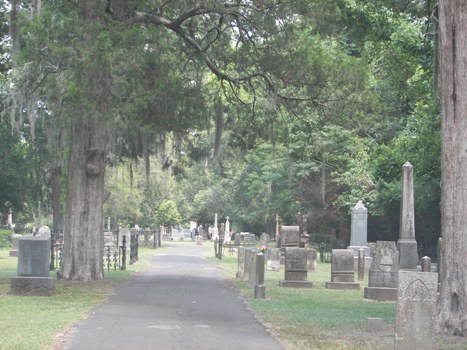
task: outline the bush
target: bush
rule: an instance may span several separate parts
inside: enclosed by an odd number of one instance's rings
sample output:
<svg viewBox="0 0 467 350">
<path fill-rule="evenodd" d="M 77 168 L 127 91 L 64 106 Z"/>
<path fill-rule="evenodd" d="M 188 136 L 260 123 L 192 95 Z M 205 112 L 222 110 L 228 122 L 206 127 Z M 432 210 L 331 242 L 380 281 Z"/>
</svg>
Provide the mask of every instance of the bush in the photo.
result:
<svg viewBox="0 0 467 350">
<path fill-rule="evenodd" d="M 11 239 L 12 231 L 7 229 L 0 229 L 0 249 L 6 249 L 11 248 Z"/>
</svg>

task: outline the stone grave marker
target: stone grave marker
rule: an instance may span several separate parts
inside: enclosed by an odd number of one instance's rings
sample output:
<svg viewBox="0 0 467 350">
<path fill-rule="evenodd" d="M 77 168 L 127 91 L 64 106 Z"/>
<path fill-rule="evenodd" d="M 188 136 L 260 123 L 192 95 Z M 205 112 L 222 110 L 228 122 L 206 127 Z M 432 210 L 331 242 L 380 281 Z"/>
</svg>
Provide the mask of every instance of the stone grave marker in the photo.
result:
<svg viewBox="0 0 467 350">
<path fill-rule="evenodd" d="M 46 226 L 42 226 L 38 229 L 37 236 L 49 238 L 51 237 L 51 231 L 50 227 Z"/>
<path fill-rule="evenodd" d="M 400 269 L 417 271 L 418 257 L 417 243 L 415 239 L 415 225 L 414 200 L 413 167 L 408 161 L 403 166 L 401 203 L 400 216 L 400 225 L 399 240 L 397 241 L 397 245 L 399 252 L 399 261 Z"/>
<path fill-rule="evenodd" d="M 376 252 L 369 271 L 368 286 L 364 290 L 364 298 L 367 299 L 381 301 L 397 301 L 397 294 L 399 263 L 399 257 L 395 242 L 391 241 L 376 241 Z"/>
<path fill-rule="evenodd" d="M 238 247 L 237 252 L 238 264 L 237 269 L 236 278 L 243 279 L 244 272 L 245 266 L 245 258 L 246 254 L 245 249 L 244 247 Z"/>
<path fill-rule="evenodd" d="M 284 287 L 305 288 L 312 288 L 312 282 L 307 281 L 307 253 L 305 248 L 291 247 L 286 247 L 285 250 L 285 276 L 284 280 L 279 282 L 279 285 Z"/>
<path fill-rule="evenodd" d="M 372 259 L 370 255 L 370 249 L 367 242 L 367 230 L 368 210 L 363 204 L 361 200 L 352 208 L 351 221 L 351 235 L 350 246 L 346 248 L 354 250 L 354 270 L 357 271 L 358 267 L 358 253 L 360 249 L 365 249 L 365 271 L 369 271 L 371 265 Z"/>
<path fill-rule="evenodd" d="M 267 247 L 269 243 L 270 239 L 269 234 L 263 232 L 260 237 L 260 245 L 263 245 Z"/>
<path fill-rule="evenodd" d="M 281 252 L 279 248 L 269 248 L 267 251 L 267 255 L 266 270 L 269 271 L 279 272 L 280 270 L 280 264 Z"/>
<path fill-rule="evenodd" d="M 256 249 L 254 248 L 245 248 L 245 261 L 243 274 L 243 278 L 242 280 L 246 282 L 250 280 L 250 264 L 254 263 L 254 261 L 256 253 Z"/>
<path fill-rule="evenodd" d="M 18 265 L 17 276 L 11 279 L 11 292 L 16 295 L 39 296 L 48 296 L 52 295 L 54 288 L 54 280 L 49 276 L 50 258 L 50 238 L 34 236 L 36 237 L 23 237 L 19 239 L 18 254 Z"/>
<path fill-rule="evenodd" d="M 310 271 L 315 271 L 316 269 L 316 263 L 318 254 L 316 250 L 311 248 L 305 248 L 307 252 L 307 270 Z"/>
<path fill-rule="evenodd" d="M 325 288 L 330 289 L 335 289 L 346 290 L 350 289 L 354 290 L 356 289 L 360 289 L 360 284 L 354 282 L 354 251 L 351 249 L 333 249 L 331 255 L 332 253 L 331 262 L 331 281 L 325 283 Z"/>
<path fill-rule="evenodd" d="M 280 241 L 281 247 L 298 247 L 300 243 L 300 237 L 299 226 L 280 226 Z"/>
<path fill-rule="evenodd" d="M 398 291 L 394 350 L 412 350 L 416 349 L 435 350 L 434 339 L 436 318 L 438 278 L 437 273 L 408 271 L 400 270 L 398 280 Z"/>
<path fill-rule="evenodd" d="M 23 236 L 24 235 L 14 233 L 11 237 L 12 242 L 12 246 L 10 251 L 9 254 L 10 257 L 18 257 L 19 249 L 19 238 L 20 240 Z"/>
<path fill-rule="evenodd" d="M 113 242 L 113 233 L 111 232 L 104 232 L 104 244 L 108 243 Z"/>
</svg>

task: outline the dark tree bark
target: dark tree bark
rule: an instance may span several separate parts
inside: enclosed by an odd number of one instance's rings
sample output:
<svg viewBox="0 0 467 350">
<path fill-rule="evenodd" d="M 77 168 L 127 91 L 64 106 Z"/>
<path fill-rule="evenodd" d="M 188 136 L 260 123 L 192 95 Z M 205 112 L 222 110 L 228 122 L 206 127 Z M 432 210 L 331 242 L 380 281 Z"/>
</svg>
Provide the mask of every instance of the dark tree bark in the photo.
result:
<svg viewBox="0 0 467 350">
<path fill-rule="evenodd" d="M 441 249 L 442 267 L 440 272 L 442 277 L 438 313 L 438 328 L 441 333 L 453 335 L 467 336 L 467 181 L 467 40 L 467 3 L 463 0 L 439 0 L 439 28 L 440 42 L 439 52 L 440 58 L 440 74 L 441 82 L 440 86 L 442 117 L 442 193 L 441 203 L 443 244 Z"/>
</svg>

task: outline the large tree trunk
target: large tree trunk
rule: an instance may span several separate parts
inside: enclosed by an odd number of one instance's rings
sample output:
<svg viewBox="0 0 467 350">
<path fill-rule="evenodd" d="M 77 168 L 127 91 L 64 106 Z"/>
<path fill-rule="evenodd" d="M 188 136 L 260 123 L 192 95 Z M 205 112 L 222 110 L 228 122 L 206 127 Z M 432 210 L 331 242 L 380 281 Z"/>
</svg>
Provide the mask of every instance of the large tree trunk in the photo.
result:
<svg viewBox="0 0 467 350">
<path fill-rule="evenodd" d="M 463 0 L 439 0 L 440 26 L 440 63 L 442 123 L 442 198 L 441 203 L 443 244 L 441 249 L 442 267 L 440 272 L 442 277 L 438 313 L 438 328 L 441 333 L 455 335 L 467 336 L 467 194 L 467 40 L 467 3 Z"/>
<path fill-rule="evenodd" d="M 84 281 L 103 279 L 103 251 L 104 247 L 103 234 L 103 225 L 104 179 L 106 163 L 106 150 L 107 136 L 105 119 L 95 111 L 81 111 L 81 118 L 78 114 L 73 120 L 72 130 L 71 149 L 68 166 L 68 185 L 66 217 L 64 235 L 64 245 L 62 265 L 62 278 Z"/>
</svg>

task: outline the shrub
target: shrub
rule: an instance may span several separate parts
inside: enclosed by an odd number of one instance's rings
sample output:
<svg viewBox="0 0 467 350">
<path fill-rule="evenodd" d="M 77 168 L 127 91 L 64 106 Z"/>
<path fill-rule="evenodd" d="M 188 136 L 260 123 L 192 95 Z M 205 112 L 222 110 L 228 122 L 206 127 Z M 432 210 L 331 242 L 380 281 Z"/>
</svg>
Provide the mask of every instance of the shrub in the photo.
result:
<svg viewBox="0 0 467 350">
<path fill-rule="evenodd" d="M 11 239 L 12 231 L 7 229 L 0 229 L 0 249 L 6 249 L 11 248 Z"/>
</svg>

